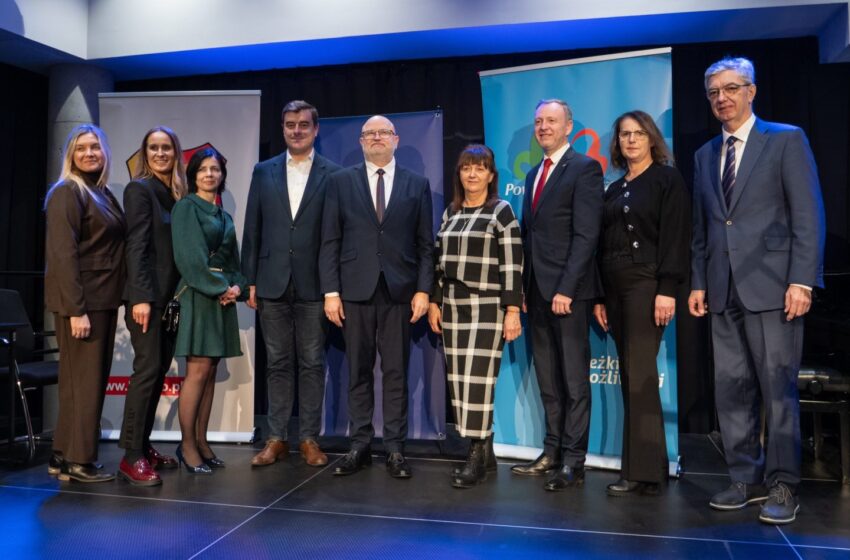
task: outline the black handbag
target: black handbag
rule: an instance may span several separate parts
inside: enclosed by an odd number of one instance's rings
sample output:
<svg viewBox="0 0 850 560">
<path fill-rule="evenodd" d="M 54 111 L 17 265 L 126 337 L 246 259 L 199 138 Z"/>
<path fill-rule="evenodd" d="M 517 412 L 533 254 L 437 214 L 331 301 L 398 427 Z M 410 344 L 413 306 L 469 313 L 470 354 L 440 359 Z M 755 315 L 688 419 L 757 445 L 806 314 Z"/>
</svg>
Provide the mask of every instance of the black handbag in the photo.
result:
<svg viewBox="0 0 850 560">
<path fill-rule="evenodd" d="M 167 333 L 176 334 L 179 326 L 181 304 L 179 300 L 180 297 L 189 286 L 184 285 L 170 301 L 166 305 L 162 317 L 163 327 Z"/>
</svg>

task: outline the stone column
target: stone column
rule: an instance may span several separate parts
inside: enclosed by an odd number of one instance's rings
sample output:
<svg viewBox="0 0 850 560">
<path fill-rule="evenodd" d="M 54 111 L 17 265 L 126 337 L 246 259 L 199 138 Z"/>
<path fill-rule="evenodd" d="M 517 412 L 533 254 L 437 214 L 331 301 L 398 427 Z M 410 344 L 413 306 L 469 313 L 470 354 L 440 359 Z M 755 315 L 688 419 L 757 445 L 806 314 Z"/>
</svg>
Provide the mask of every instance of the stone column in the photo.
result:
<svg viewBox="0 0 850 560">
<path fill-rule="evenodd" d="M 64 144 L 70 131 L 79 124 L 91 123 L 99 124 L 98 93 L 114 91 L 114 80 L 110 72 L 92 65 L 80 63 L 81 64 L 62 64 L 54 66 L 50 69 L 48 99 L 48 148 L 47 177 L 48 183 L 53 183 L 57 178 L 61 169 L 61 157 Z"/>
<path fill-rule="evenodd" d="M 80 63 L 78 64 L 62 64 L 51 67 L 49 75 L 48 100 L 48 133 L 47 184 L 53 184 L 57 179 L 62 167 L 62 151 L 68 135 L 76 125 L 90 123 L 99 124 L 98 93 L 114 91 L 114 80 L 110 72 L 92 65 Z M 58 405 L 58 395 L 57 386 L 44 387 L 43 414 L 43 429 L 52 429 L 56 424 Z M 45 311 L 44 320 L 45 330 L 54 330 L 53 314 Z M 56 348 L 56 339 L 51 339 L 47 346 Z"/>
</svg>

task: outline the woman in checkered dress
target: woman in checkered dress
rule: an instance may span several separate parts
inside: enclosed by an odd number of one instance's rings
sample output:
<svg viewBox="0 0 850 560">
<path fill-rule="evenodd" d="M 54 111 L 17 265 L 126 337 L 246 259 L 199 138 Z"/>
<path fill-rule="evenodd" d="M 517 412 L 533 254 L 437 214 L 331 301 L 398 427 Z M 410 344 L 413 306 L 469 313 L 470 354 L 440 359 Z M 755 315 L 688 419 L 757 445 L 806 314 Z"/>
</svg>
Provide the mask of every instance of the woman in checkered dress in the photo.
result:
<svg viewBox="0 0 850 560">
<path fill-rule="evenodd" d="M 523 256 L 519 225 L 509 204 L 498 197 L 498 176 L 492 151 L 484 145 L 469 145 L 459 155 L 454 180 L 454 199 L 445 212 L 436 243 L 436 263 L 435 285 L 429 309 L 429 322 L 433 331 L 443 336 L 452 405 L 459 434 L 471 440 L 466 466 L 453 472 L 452 485 L 461 488 L 471 487 L 485 480 L 488 466 L 496 467 L 492 452 L 492 426 L 495 383 L 499 372 L 504 342 L 514 340 L 521 332 L 519 312 L 522 301 L 521 282 Z"/>
</svg>

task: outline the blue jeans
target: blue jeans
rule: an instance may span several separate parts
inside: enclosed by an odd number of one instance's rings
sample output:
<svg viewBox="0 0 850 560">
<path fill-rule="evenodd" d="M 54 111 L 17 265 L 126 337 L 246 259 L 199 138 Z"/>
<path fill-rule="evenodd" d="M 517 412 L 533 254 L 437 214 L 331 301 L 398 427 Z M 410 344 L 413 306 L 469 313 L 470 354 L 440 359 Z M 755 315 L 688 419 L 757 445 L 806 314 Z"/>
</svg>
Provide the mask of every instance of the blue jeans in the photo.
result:
<svg viewBox="0 0 850 560">
<path fill-rule="evenodd" d="M 267 380 L 269 439 L 287 441 L 287 428 L 292 412 L 294 400 L 296 372 L 298 376 L 299 422 L 299 440 L 317 439 L 320 431 L 324 393 L 324 346 L 327 328 L 322 301 L 299 301 L 291 281 L 289 285 L 282 297 L 275 299 L 258 298 L 258 308 L 267 356 L 266 376 Z"/>
</svg>

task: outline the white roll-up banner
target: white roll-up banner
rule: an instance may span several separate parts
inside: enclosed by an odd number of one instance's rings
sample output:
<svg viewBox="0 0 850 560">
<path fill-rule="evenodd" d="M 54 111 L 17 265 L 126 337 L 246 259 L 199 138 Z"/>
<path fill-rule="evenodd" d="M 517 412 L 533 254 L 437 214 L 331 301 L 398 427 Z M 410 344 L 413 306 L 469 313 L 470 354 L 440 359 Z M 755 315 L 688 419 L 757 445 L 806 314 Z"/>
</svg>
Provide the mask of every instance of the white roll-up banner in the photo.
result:
<svg viewBox="0 0 850 560">
<path fill-rule="evenodd" d="M 103 93 L 99 95 L 100 123 L 107 135 L 112 154 L 112 171 L 109 185 L 118 200 L 122 200 L 124 187 L 130 180 L 128 161 L 139 151 L 143 135 L 153 127 L 163 125 L 175 131 L 184 149 L 184 162 L 197 149 L 212 144 L 227 160 L 227 189 L 222 196 L 223 208 L 233 216 L 238 239 L 242 238 L 245 209 L 252 171 L 259 155 L 260 91 L 147 92 L 139 93 Z M 242 356 L 221 361 L 218 367 L 215 394 L 208 435 L 210 442 L 247 442 L 254 438 L 254 312 L 243 303 L 237 303 Z M 113 362 L 101 421 L 102 437 L 115 440 L 119 437 L 123 416 L 124 400 L 132 375 L 133 349 L 121 309 L 119 319 Z M 163 386 L 151 440 L 179 441 L 180 431 L 177 415 L 177 398 L 185 373 L 185 359 L 174 360 Z"/>
</svg>

